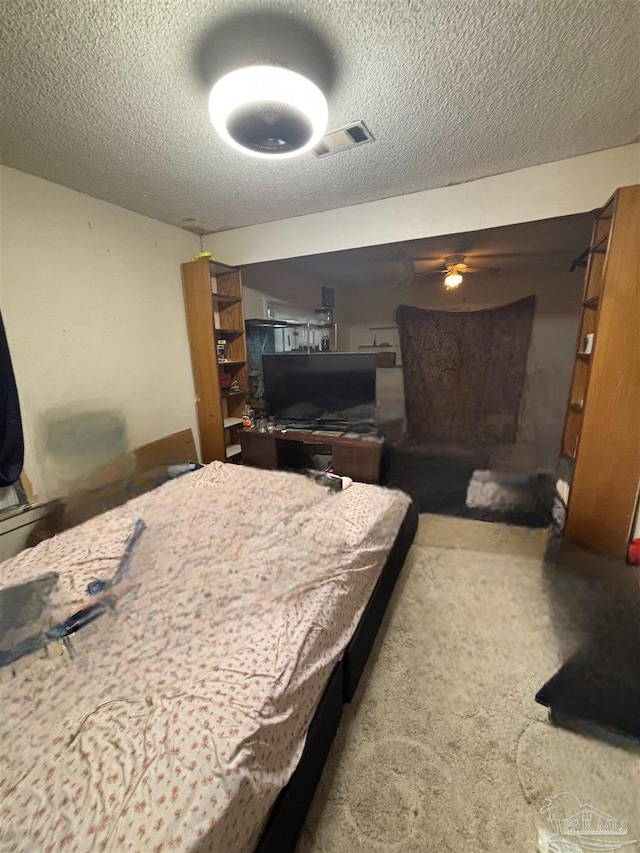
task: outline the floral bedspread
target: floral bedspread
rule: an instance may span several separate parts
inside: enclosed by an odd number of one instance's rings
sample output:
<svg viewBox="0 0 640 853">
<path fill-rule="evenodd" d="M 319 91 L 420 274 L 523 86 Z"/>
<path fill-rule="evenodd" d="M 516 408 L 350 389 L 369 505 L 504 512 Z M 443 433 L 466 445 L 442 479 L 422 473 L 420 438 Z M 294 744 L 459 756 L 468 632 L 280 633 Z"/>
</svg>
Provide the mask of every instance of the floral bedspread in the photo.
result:
<svg viewBox="0 0 640 853">
<path fill-rule="evenodd" d="M 71 614 L 87 601 L 87 583 L 113 577 L 136 519 L 146 524 L 114 613 L 105 614 L 73 636 L 73 658 L 53 646 L 0 669 L 0 850 L 45 853 L 103 851 L 180 851 L 228 853 L 253 850 L 276 797 L 296 767 L 315 708 L 333 668 L 352 635 L 407 510 L 408 498 L 400 493 L 360 483 L 337 495 L 298 475 L 213 463 L 0 564 L 0 588 L 54 571 L 60 573 L 55 605 Z"/>
</svg>

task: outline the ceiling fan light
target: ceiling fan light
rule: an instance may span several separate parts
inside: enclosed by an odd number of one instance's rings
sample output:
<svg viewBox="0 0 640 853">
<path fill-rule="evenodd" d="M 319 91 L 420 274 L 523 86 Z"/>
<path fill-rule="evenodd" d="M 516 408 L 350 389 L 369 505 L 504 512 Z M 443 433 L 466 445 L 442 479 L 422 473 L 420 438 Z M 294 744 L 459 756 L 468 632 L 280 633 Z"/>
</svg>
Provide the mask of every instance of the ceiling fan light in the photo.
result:
<svg viewBox="0 0 640 853">
<path fill-rule="evenodd" d="M 444 284 L 447 289 L 453 289 L 457 287 L 462 283 L 463 277 L 459 272 L 453 270 L 448 272 L 444 279 Z"/>
<path fill-rule="evenodd" d="M 325 134 L 328 118 L 327 102 L 321 90 L 309 79 L 286 68 L 273 65 L 252 65 L 227 73 L 214 84 L 209 97 L 209 112 L 214 128 L 223 140 L 233 148 L 251 156 L 272 160 L 295 157 L 311 149 Z"/>
</svg>

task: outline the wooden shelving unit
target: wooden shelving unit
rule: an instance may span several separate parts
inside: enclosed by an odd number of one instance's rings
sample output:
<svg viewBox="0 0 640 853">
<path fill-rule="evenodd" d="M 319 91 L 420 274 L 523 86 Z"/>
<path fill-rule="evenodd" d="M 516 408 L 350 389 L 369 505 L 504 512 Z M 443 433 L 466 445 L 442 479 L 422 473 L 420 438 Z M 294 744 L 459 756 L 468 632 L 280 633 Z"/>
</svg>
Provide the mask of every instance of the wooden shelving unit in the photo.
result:
<svg viewBox="0 0 640 853">
<path fill-rule="evenodd" d="M 573 462 L 564 537 L 601 554 L 618 557 L 625 555 L 638 498 L 640 471 L 640 285 L 638 273 L 640 262 L 640 184 L 618 189 L 595 219 L 590 246 L 575 264 L 587 266 L 579 333 L 562 443 L 562 455 Z M 594 335 L 591 353 L 584 352 L 585 335 Z"/>
<path fill-rule="evenodd" d="M 187 325 L 195 389 L 202 461 L 237 459 L 241 453 L 237 434 L 242 425 L 241 415 L 248 392 L 248 376 L 241 275 L 239 271 L 218 263 L 202 259 L 185 263 L 181 266 Z M 221 389 L 219 376 L 228 372 L 237 383 L 240 390 Z M 228 360 L 218 362 L 216 344 L 222 339 L 227 341 Z"/>
</svg>

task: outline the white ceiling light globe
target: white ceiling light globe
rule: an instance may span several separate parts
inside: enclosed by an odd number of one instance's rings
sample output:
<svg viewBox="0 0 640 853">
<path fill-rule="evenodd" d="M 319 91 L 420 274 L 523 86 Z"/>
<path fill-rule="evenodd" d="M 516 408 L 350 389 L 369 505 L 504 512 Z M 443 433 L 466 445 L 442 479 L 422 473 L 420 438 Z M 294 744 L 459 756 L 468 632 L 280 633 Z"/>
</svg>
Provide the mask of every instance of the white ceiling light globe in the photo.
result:
<svg viewBox="0 0 640 853">
<path fill-rule="evenodd" d="M 326 130 L 328 118 L 327 102 L 321 90 L 307 78 L 286 68 L 272 65 L 253 65 L 228 73 L 215 83 L 209 97 L 209 110 L 213 126 L 222 139 L 234 148 L 248 155 L 272 160 L 295 157 L 311 149 L 322 137 Z"/>
<path fill-rule="evenodd" d="M 455 271 L 450 271 L 447 275 L 444 280 L 445 287 L 448 289 L 452 289 L 458 287 L 462 282 L 463 278 L 461 274 Z"/>
</svg>

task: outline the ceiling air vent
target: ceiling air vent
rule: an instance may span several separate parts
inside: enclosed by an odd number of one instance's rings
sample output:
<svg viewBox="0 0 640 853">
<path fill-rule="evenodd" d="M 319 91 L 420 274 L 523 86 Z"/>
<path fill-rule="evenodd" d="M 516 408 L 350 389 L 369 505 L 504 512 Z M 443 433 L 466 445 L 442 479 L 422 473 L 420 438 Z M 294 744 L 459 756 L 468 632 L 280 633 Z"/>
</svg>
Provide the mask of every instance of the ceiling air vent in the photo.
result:
<svg viewBox="0 0 640 853">
<path fill-rule="evenodd" d="M 319 158 L 327 156 L 369 142 L 374 141 L 374 137 L 366 126 L 362 120 L 348 125 L 340 129 L 331 132 L 325 135 L 317 145 L 313 149 L 314 154 Z"/>
</svg>

